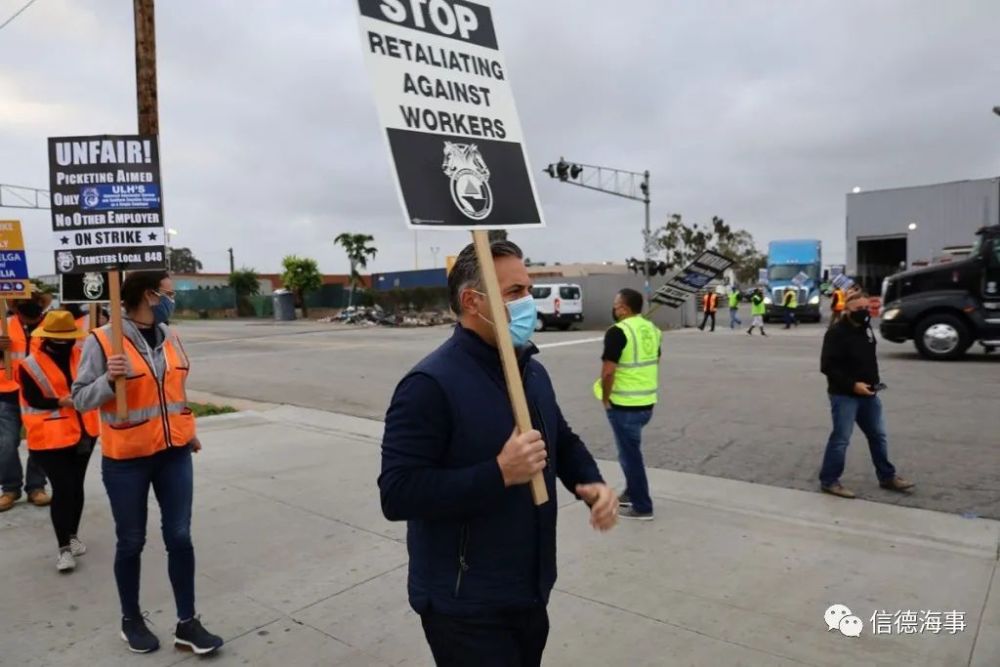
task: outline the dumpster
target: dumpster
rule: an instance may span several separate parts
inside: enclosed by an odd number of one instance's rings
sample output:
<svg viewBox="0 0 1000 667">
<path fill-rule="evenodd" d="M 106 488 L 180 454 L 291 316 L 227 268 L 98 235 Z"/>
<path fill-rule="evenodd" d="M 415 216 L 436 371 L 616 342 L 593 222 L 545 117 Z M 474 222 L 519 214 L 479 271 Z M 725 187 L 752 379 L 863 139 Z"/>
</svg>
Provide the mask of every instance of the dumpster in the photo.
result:
<svg viewBox="0 0 1000 667">
<path fill-rule="evenodd" d="M 294 295 L 287 290 L 280 289 L 273 292 L 273 305 L 274 319 L 277 321 L 291 321 L 296 319 Z"/>
</svg>

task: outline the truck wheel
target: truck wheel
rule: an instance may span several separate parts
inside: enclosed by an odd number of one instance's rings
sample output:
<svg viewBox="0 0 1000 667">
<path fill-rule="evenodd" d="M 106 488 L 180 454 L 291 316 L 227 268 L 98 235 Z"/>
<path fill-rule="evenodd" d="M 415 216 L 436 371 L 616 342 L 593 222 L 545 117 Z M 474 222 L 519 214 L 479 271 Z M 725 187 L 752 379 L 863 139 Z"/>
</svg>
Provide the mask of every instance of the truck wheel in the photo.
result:
<svg viewBox="0 0 1000 667">
<path fill-rule="evenodd" d="M 932 360 L 952 360 L 960 358 L 970 346 L 971 341 L 967 327 L 959 317 L 945 313 L 931 315 L 920 322 L 917 328 L 914 340 L 917 349 L 923 357 Z"/>
<path fill-rule="evenodd" d="M 534 327 L 534 331 L 541 332 L 545 330 L 546 326 L 544 321 L 541 316 L 537 316 Z"/>
</svg>

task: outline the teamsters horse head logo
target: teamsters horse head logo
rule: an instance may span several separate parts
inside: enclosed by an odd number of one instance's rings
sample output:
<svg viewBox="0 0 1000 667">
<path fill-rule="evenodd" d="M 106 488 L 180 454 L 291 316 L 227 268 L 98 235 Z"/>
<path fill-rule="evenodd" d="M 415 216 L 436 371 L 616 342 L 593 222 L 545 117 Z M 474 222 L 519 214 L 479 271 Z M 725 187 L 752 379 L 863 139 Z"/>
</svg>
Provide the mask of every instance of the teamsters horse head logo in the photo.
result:
<svg viewBox="0 0 1000 667">
<path fill-rule="evenodd" d="M 56 261 L 58 270 L 62 273 L 67 273 L 73 270 L 75 266 L 75 260 L 72 252 L 68 251 L 58 251 Z"/>
<path fill-rule="evenodd" d="M 442 168 L 446 176 L 450 177 L 450 190 L 453 201 L 460 211 L 467 217 L 474 220 L 482 220 L 491 213 L 493 204 L 493 195 L 489 185 L 490 171 L 475 144 L 459 144 L 445 141 L 444 146 L 444 160 Z"/>
<path fill-rule="evenodd" d="M 105 281 L 104 276 L 100 273 L 85 273 L 83 277 L 83 292 L 85 297 L 91 300 L 99 300 L 103 294 Z"/>
</svg>

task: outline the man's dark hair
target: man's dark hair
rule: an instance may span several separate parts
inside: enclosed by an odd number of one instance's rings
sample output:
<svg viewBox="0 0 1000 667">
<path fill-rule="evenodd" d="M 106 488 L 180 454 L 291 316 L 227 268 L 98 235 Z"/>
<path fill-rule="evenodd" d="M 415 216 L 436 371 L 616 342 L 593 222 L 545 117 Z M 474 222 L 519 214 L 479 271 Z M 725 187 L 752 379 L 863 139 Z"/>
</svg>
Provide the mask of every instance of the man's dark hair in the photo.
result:
<svg viewBox="0 0 1000 667">
<path fill-rule="evenodd" d="M 129 272 L 122 286 L 122 300 L 127 310 L 133 310 L 140 305 L 146 292 L 150 290 L 155 291 L 159 290 L 161 281 L 170 277 L 167 271 L 137 271 Z"/>
<path fill-rule="evenodd" d="M 644 301 L 641 293 L 631 288 L 624 288 L 618 293 L 624 304 L 635 314 L 642 314 L 643 306 Z"/>
<path fill-rule="evenodd" d="M 448 277 L 449 300 L 452 310 L 458 315 L 462 315 L 461 296 L 462 291 L 470 288 L 483 291 L 482 278 L 474 244 L 469 244 L 459 253 Z M 511 241 L 503 240 L 490 243 L 491 253 L 494 259 L 511 256 L 523 259 L 523 251 Z"/>
</svg>

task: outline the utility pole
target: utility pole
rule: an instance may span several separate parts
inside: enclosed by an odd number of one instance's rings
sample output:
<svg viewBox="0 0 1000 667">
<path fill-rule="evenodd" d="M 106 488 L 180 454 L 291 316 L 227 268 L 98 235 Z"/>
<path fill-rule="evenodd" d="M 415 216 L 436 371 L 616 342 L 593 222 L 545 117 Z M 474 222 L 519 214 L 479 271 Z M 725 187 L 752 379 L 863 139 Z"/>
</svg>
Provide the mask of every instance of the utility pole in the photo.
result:
<svg viewBox="0 0 1000 667">
<path fill-rule="evenodd" d="M 154 0 L 133 0 L 134 10 L 137 105 L 138 117 L 138 130 L 140 134 L 158 135 L 158 105 L 155 34 Z"/>
<path fill-rule="evenodd" d="M 233 248 L 228 248 L 230 270 L 230 274 L 235 273 L 235 268 L 234 255 Z"/>
<path fill-rule="evenodd" d="M 646 169 L 640 189 L 644 196 L 645 218 L 645 223 L 643 239 L 644 249 L 644 257 L 646 270 L 644 271 L 645 279 L 644 285 L 645 299 L 648 309 L 652 304 L 651 299 L 652 295 L 649 277 L 651 233 L 650 210 L 650 172 Z"/>
</svg>

